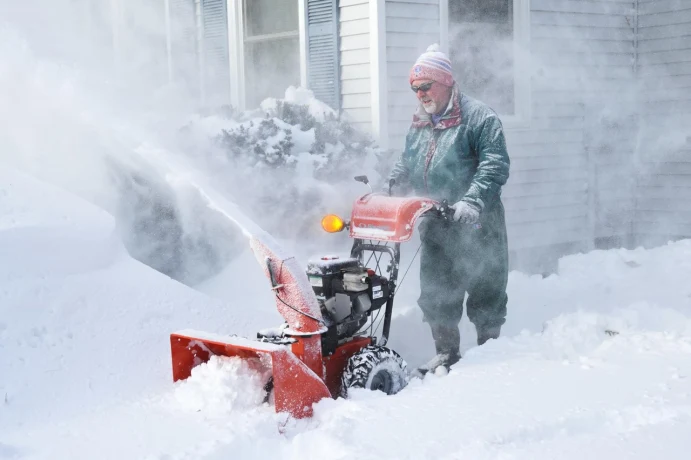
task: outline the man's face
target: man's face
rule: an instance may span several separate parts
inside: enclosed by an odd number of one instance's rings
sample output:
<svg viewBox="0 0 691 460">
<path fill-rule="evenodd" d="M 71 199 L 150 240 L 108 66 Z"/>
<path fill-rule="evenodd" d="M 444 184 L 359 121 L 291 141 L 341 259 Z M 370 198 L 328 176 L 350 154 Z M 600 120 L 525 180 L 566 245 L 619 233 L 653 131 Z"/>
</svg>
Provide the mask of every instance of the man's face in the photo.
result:
<svg viewBox="0 0 691 460">
<path fill-rule="evenodd" d="M 447 107 L 451 91 L 451 88 L 430 80 L 413 80 L 412 86 L 414 91 L 417 87 L 416 95 L 418 99 L 422 104 L 425 111 L 429 114 L 436 114 L 443 110 Z M 429 87 L 425 92 L 425 90 L 428 85 Z"/>
</svg>

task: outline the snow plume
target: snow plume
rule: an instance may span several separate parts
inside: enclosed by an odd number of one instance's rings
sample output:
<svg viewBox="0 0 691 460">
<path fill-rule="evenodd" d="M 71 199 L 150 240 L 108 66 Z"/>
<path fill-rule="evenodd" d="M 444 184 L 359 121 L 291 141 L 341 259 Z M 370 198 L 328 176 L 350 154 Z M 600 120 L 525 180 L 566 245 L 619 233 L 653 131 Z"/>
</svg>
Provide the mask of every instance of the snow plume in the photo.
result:
<svg viewBox="0 0 691 460">
<path fill-rule="evenodd" d="M 113 52 L 111 43 L 86 40 L 85 31 L 78 27 L 79 10 L 69 8 L 69 3 L 57 1 L 40 7 L 34 2 L 3 3 L 0 10 L 0 30 L 0 109 L 0 163 L 70 191 L 105 210 L 115 217 L 120 235 L 131 255 L 156 269 L 183 282 L 193 284 L 219 272 L 238 250 L 240 233 L 234 225 L 207 205 L 193 190 L 167 181 L 162 171 L 136 151 L 145 143 L 164 144 L 178 125 L 181 114 L 189 113 L 189 95 L 180 89 L 166 84 L 163 76 L 141 71 L 142 59 L 135 59 L 126 66 L 116 67 L 105 55 Z M 151 50 L 151 43 L 144 41 L 137 48 L 142 55 Z M 34 23 L 49 24 L 44 30 L 31 27 Z M 146 8 L 142 6 L 142 14 L 146 17 Z"/>
<path fill-rule="evenodd" d="M 74 193 L 112 214 L 129 253 L 142 262 L 184 283 L 195 285 L 216 275 L 246 246 L 236 225 L 208 203 L 208 199 L 182 177 L 187 173 L 205 178 L 204 184 L 229 203 L 236 203 L 263 228 L 283 239 L 321 237 L 326 244 L 335 244 L 339 237 L 323 235 L 318 223 L 325 212 L 348 213 L 353 199 L 369 188 L 352 180 L 354 175 L 367 174 L 374 183 L 377 179 L 378 150 L 371 139 L 336 118 L 336 113 L 303 88 L 288 87 L 284 99 L 265 99 L 260 105 L 240 114 L 227 107 L 204 106 L 194 87 L 199 82 L 177 69 L 173 78 L 166 60 L 165 2 L 120 2 L 113 8 L 84 1 L 38 0 L 0 5 L 0 31 L 0 112 L 4 120 L 0 129 L 0 162 Z M 156 159 L 166 158 L 181 166 L 171 171 Z M 181 56 L 176 55 L 173 65 L 182 65 Z M 114 47 L 114 30 L 120 34 Z"/>
</svg>

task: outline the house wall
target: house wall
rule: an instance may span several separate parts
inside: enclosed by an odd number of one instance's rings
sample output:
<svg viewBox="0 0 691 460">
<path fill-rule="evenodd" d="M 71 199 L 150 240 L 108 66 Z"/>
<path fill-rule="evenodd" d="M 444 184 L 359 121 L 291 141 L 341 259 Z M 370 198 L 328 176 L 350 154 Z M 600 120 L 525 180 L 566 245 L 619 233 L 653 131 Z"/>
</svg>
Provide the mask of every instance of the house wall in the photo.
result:
<svg viewBox="0 0 691 460">
<path fill-rule="evenodd" d="M 630 227 L 632 206 L 630 174 L 627 169 L 634 150 L 632 135 L 635 128 L 632 118 L 634 107 L 634 29 L 631 24 L 632 2 L 624 0 L 579 1 L 575 0 L 531 0 L 530 5 L 531 103 L 532 115 L 529 129 L 506 129 L 507 142 L 512 161 L 511 176 L 503 194 L 514 265 L 548 270 L 561 254 L 591 249 L 597 242 L 624 236 Z"/>
<path fill-rule="evenodd" d="M 387 116 L 389 147 L 399 153 L 403 148 L 406 134 L 411 122 L 413 113 L 417 106 L 417 100 L 410 89 L 409 76 L 410 69 L 415 61 L 431 44 L 440 42 L 440 15 L 439 0 L 386 0 L 385 8 L 387 72 L 388 105 Z"/>
<path fill-rule="evenodd" d="M 636 128 L 635 39 L 635 10 L 632 0 L 530 0 L 529 46 L 530 64 L 531 80 L 530 99 L 532 115 L 527 128 L 516 129 L 507 124 L 505 130 L 512 164 L 510 180 L 503 190 L 513 265 L 539 269 L 554 262 L 559 254 L 590 249 L 596 244 L 615 244 L 632 230 L 634 182 L 631 178 L 632 160 L 636 145 L 635 132 Z M 408 88 L 407 74 L 412 63 L 429 44 L 439 41 L 439 0 L 386 0 L 386 17 L 389 147 L 400 152 L 415 104 L 414 96 Z"/>
<path fill-rule="evenodd" d="M 691 236 L 691 0 L 639 0 L 638 47 L 639 52 L 637 66 L 644 97 L 644 103 L 641 118 L 640 146 L 637 157 L 639 180 L 636 199 L 636 218 L 635 233 L 639 244 L 650 245 L 663 243 L 670 239 Z"/>
<path fill-rule="evenodd" d="M 573 136 L 573 148 L 579 152 L 558 162 L 558 169 L 566 174 L 567 182 L 575 187 L 580 182 L 583 192 L 577 205 L 568 205 L 575 197 L 562 201 L 556 198 L 553 204 L 558 209 L 569 207 L 573 225 L 568 227 L 569 238 L 579 238 L 586 250 L 594 244 L 620 244 L 631 228 L 633 201 L 632 159 L 635 147 L 637 95 L 634 71 L 635 10 L 630 0 L 602 0 L 591 2 L 567 0 L 531 0 L 531 23 L 533 67 L 533 125 L 551 128 Z M 581 134 L 580 146 L 576 142 L 576 130 Z"/>
<path fill-rule="evenodd" d="M 372 114 L 371 89 L 370 16 L 370 9 L 369 0 L 339 0 L 339 24 L 341 84 L 341 102 L 343 111 L 352 121 L 355 126 L 367 132 L 371 132 Z"/>
</svg>

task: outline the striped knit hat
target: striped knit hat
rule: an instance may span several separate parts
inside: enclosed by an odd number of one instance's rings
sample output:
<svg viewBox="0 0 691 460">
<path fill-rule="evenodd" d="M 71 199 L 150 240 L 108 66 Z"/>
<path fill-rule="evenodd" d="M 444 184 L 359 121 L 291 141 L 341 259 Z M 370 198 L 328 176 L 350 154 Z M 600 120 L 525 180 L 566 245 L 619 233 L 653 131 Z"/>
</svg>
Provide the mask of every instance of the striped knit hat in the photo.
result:
<svg viewBox="0 0 691 460">
<path fill-rule="evenodd" d="M 433 80 L 441 84 L 449 87 L 453 86 L 454 82 L 450 60 L 443 52 L 439 51 L 439 44 L 433 44 L 417 59 L 410 72 L 410 83 L 416 80 Z"/>
</svg>

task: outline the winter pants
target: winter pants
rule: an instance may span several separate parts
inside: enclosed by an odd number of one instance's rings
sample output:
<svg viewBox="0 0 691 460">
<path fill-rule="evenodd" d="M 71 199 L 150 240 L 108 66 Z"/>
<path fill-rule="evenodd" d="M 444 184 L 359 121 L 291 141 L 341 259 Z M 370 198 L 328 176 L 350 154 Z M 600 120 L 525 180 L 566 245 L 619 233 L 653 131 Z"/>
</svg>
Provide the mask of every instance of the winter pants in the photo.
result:
<svg viewBox="0 0 691 460">
<path fill-rule="evenodd" d="M 503 206 L 498 199 L 491 207 L 484 210 L 481 216 L 480 227 L 426 217 L 420 224 L 421 252 L 420 285 L 421 291 L 418 303 L 423 312 L 425 321 L 432 324 L 459 325 L 463 312 L 463 302 L 467 291 L 468 295 L 466 306 L 469 320 L 480 330 L 503 325 L 507 311 L 508 248 Z"/>
</svg>

